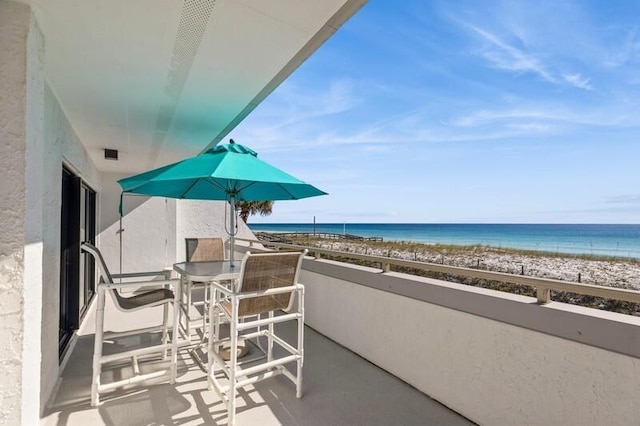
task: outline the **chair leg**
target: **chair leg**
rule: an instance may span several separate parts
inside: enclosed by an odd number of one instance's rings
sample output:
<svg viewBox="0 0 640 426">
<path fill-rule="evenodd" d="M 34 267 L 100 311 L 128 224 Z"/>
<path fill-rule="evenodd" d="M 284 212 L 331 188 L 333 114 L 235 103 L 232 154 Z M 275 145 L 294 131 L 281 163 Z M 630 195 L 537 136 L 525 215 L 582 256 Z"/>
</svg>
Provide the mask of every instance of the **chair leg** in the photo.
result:
<svg viewBox="0 0 640 426">
<path fill-rule="evenodd" d="M 298 293 L 298 310 L 301 316 L 297 319 L 298 327 L 298 350 L 300 357 L 296 363 L 296 397 L 301 399 L 303 392 L 303 380 L 302 371 L 304 356 L 304 287 Z"/>
<path fill-rule="evenodd" d="M 186 285 L 186 281 L 185 277 L 181 275 L 179 284 L 180 288 L 179 310 L 180 310 L 179 318 L 178 331 L 183 335 L 182 338 L 188 339 L 188 337 L 184 330 L 186 329 L 185 325 L 187 320 L 185 310 L 186 303 L 185 298 L 186 291 L 185 290 Z"/>
<path fill-rule="evenodd" d="M 163 345 L 167 345 L 168 341 L 168 318 L 169 314 L 168 307 L 168 303 L 163 304 L 163 321 L 162 336 L 161 340 Z M 168 350 L 167 352 L 166 346 L 162 354 L 162 359 L 166 361 Z"/>
<path fill-rule="evenodd" d="M 217 296 L 217 290 L 213 289 L 212 292 L 212 299 L 209 304 L 208 309 L 210 319 L 209 326 L 209 337 L 207 346 L 208 356 L 208 364 L 207 366 L 208 378 L 207 382 L 209 390 L 213 390 L 213 379 L 215 376 L 215 371 L 216 363 L 215 358 L 213 355 L 215 348 L 215 340 L 219 338 L 219 315 L 216 314 L 215 303 Z"/>
<path fill-rule="evenodd" d="M 208 330 L 207 326 L 208 310 L 208 303 L 210 303 L 210 299 L 208 298 L 210 283 L 205 283 L 204 288 L 203 312 L 202 319 L 202 341 L 206 340 Z"/>
<path fill-rule="evenodd" d="M 180 326 L 179 322 L 180 320 L 180 313 L 181 287 L 179 283 L 174 289 L 174 299 L 172 303 L 173 311 L 172 336 L 171 363 L 171 378 L 170 383 L 174 384 L 177 378 L 178 346 L 178 338 Z M 165 309 L 167 309 L 167 304 L 165 304 Z"/>
<path fill-rule="evenodd" d="M 230 327 L 230 373 L 229 378 L 228 411 L 228 424 L 232 426 L 235 422 L 236 406 L 236 382 L 237 358 L 238 332 L 237 328 L 238 320 L 238 300 L 234 297 L 232 297 L 232 317 Z"/>
<path fill-rule="evenodd" d="M 268 327 L 268 332 L 267 336 L 268 340 L 267 345 L 267 360 L 272 362 L 273 358 L 273 344 L 274 326 L 273 322 L 269 322 Z M 270 320 L 273 320 L 274 314 L 271 310 L 268 314 Z"/>
<path fill-rule="evenodd" d="M 300 358 L 296 362 L 296 398 L 301 398 L 303 394 L 303 389 L 302 385 L 303 379 L 302 373 L 303 359 L 302 339 L 303 333 L 303 329 L 304 325 L 301 319 L 298 319 L 298 327 L 299 345 L 298 350 L 300 353 Z"/>
<path fill-rule="evenodd" d="M 186 321 L 186 331 L 188 338 L 189 343 L 192 344 L 191 327 L 191 317 L 192 295 L 192 284 L 191 280 L 187 280 L 187 286 L 186 291 L 187 303 L 185 311 Z"/>
<path fill-rule="evenodd" d="M 99 393 L 101 370 L 102 363 L 101 362 L 103 345 L 104 323 L 105 295 L 105 290 L 99 286 L 97 298 L 96 323 L 93 361 L 91 395 L 91 405 L 96 406 L 100 404 Z"/>
<path fill-rule="evenodd" d="M 212 313 L 215 317 L 210 317 L 210 322 L 212 318 L 213 318 L 214 324 L 214 328 L 213 333 L 214 331 L 213 338 L 210 334 L 210 339 L 219 339 L 220 333 L 220 311 L 216 309 L 215 309 L 211 311 Z"/>
</svg>

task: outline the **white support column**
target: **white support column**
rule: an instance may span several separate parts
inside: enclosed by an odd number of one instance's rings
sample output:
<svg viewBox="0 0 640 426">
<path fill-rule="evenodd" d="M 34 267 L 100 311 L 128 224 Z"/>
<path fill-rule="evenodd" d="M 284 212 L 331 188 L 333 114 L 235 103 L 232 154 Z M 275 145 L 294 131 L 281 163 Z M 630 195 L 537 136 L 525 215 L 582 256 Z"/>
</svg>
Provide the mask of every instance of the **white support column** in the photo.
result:
<svg viewBox="0 0 640 426">
<path fill-rule="evenodd" d="M 25 253 L 27 220 L 26 183 L 27 158 L 26 160 L 28 115 L 27 92 L 32 75 L 28 72 L 33 63 L 29 46 L 31 15 L 29 6 L 11 1 L 0 1 L 0 93 L 0 176 L 0 228 L 4 230 L 0 235 L 0 292 L 3 296 L 0 305 L 0 316 L 2 324 L 0 328 L 0 361 L 3 373 L 0 379 L 0 424 L 38 424 L 40 411 L 40 333 L 31 333 L 40 329 L 41 304 L 34 303 L 30 293 L 34 289 L 26 287 L 25 256 L 31 253 Z M 30 360 L 37 360 L 37 364 L 25 369 L 25 356 Z M 36 383 L 29 383 L 32 378 Z"/>
</svg>

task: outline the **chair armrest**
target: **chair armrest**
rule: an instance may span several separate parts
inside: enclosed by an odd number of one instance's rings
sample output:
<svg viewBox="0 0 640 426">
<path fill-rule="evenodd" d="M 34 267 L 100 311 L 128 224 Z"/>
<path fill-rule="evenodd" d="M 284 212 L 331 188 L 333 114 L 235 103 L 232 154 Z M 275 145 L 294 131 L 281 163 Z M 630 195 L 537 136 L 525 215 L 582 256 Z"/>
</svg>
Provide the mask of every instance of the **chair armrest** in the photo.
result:
<svg viewBox="0 0 640 426">
<path fill-rule="evenodd" d="M 210 284 L 213 287 L 217 290 L 225 294 L 225 295 L 229 295 L 233 294 L 233 289 L 222 285 L 219 282 L 215 281 L 211 281 Z"/>
<path fill-rule="evenodd" d="M 300 284 L 291 286 L 274 288 L 259 291 L 247 292 L 229 293 L 235 295 L 239 299 L 251 298 L 270 295 L 289 293 L 302 290 L 304 287 Z"/>
<path fill-rule="evenodd" d="M 111 275 L 113 279 L 124 278 L 135 278 L 151 276 L 167 276 L 167 272 L 171 272 L 166 270 L 165 270 L 160 271 L 138 272 L 129 273 L 115 274 Z M 170 278 L 165 278 L 168 279 Z"/>
<path fill-rule="evenodd" d="M 105 283 L 98 285 L 107 289 L 115 289 L 120 290 L 130 288 L 136 288 L 159 287 L 163 287 L 167 285 L 167 284 L 172 285 L 175 289 L 179 284 L 179 279 L 172 279 L 168 280 L 146 281 L 138 281 L 123 283 Z"/>
</svg>

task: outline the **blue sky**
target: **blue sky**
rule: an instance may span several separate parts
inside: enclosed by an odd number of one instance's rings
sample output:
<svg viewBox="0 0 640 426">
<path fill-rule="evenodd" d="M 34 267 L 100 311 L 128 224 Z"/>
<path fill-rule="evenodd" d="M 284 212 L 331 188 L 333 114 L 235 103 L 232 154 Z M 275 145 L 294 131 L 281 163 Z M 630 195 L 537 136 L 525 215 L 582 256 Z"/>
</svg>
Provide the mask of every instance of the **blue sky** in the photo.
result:
<svg viewBox="0 0 640 426">
<path fill-rule="evenodd" d="M 331 194 L 307 200 L 276 202 L 271 217 L 251 217 L 250 222 L 311 223 L 315 214 L 318 223 L 396 222 L 553 223 L 640 223 L 640 1 L 391 1 L 371 0 L 229 135 L 257 151 L 261 158 Z"/>
</svg>

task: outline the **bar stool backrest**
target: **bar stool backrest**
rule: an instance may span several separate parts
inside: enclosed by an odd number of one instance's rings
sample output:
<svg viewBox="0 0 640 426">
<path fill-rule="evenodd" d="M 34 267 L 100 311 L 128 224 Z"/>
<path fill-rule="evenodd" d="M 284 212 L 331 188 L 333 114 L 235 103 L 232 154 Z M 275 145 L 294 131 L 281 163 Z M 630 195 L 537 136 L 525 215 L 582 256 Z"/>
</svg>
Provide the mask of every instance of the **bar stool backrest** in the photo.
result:
<svg viewBox="0 0 640 426">
<path fill-rule="evenodd" d="M 241 278 L 239 283 L 238 292 L 248 292 L 261 291 L 274 288 L 293 286 L 297 284 L 301 264 L 306 250 L 302 252 L 284 252 L 251 254 L 249 252 L 243 261 L 241 272 Z M 238 317 L 253 315 L 278 310 L 290 311 L 294 297 L 293 292 L 241 299 L 239 302 Z"/>
<path fill-rule="evenodd" d="M 224 260 L 224 244 L 222 238 L 185 238 L 186 252 L 186 262 L 210 261 Z"/>
</svg>

